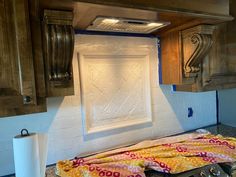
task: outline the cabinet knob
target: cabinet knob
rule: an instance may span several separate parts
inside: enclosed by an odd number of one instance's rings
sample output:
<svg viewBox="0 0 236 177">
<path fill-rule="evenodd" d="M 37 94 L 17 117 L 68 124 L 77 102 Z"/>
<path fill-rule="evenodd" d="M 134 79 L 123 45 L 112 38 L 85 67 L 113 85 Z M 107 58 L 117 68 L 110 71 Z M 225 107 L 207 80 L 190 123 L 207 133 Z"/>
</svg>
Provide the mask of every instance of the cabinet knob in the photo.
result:
<svg viewBox="0 0 236 177">
<path fill-rule="evenodd" d="M 25 104 L 27 104 L 31 102 L 32 100 L 33 99 L 29 96 L 23 96 L 23 100 Z"/>
</svg>

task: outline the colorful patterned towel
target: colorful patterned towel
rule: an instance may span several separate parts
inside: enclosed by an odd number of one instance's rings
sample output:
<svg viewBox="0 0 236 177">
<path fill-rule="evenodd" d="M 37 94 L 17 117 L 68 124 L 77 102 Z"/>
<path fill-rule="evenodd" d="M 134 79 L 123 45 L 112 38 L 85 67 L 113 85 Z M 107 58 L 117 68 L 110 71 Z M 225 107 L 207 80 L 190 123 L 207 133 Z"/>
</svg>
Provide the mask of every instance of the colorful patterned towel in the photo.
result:
<svg viewBox="0 0 236 177">
<path fill-rule="evenodd" d="M 223 137 L 220 135 L 216 136 L 208 133 L 192 133 L 188 134 L 164 138 L 156 140 L 144 141 L 136 145 L 102 153 L 84 158 L 76 158 L 73 160 L 58 161 L 57 166 L 57 174 L 62 177 L 98 177 L 102 176 L 125 177 L 145 177 L 144 170 L 151 169 L 161 172 L 171 173 L 173 174 L 182 172 L 214 163 L 228 162 L 232 162 L 236 161 L 236 138 Z"/>
</svg>

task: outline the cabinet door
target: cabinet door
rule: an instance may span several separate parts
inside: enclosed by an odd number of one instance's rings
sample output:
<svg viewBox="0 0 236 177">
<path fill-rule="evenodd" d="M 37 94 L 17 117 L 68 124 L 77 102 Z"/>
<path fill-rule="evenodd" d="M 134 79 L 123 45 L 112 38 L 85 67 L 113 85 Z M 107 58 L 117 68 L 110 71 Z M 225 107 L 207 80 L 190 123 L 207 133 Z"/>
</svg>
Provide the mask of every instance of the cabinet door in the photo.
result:
<svg viewBox="0 0 236 177">
<path fill-rule="evenodd" d="M 236 86 L 236 19 L 231 22 L 225 23 L 217 26 L 214 37 L 215 43 L 213 46 L 208 58 L 207 57 L 203 64 L 204 65 L 203 80 L 202 78 L 204 90 L 220 89 L 227 88 L 235 88 Z M 236 17 L 236 2 L 234 1 L 235 2 L 231 2 L 230 10 L 232 15 Z"/>
<path fill-rule="evenodd" d="M 0 69 L 0 117 L 2 116 L 22 114 L 21 108 L 26 105 L 35 105 L 37 104 L 35 88 L 35 80 L 33 62 L 32 49 L 29 17 L 28 4 L 28 0 L 0 0 Z"/>
</svg>

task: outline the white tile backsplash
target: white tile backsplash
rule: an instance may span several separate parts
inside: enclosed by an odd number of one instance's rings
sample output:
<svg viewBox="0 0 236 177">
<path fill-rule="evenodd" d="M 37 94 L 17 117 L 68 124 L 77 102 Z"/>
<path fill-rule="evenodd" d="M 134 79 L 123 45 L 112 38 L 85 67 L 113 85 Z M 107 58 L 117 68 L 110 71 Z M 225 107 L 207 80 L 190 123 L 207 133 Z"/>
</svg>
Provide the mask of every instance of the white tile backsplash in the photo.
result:
<svg viewBox="0 0 236 177">
<path fill-rule="evenodd" d="M 12 145 L 12 137 L 19 133 L 22 128 L 27 128 L 31 132 L 49 132 L 49 143 L 48 164 L 52 164 L 61 159 L 69 159 L 79 154 L 99 151 L 108 148 L 110 148 L 139 141 L 146 139 L 161 137 L 217 123 L 216 122 L 216 92 L 195 93 L 175 92 L 171 91 L 171 86 L 158 85 L 157 59 L 153 59 L 151 70 L 152 116 L 153 122 L 151 124 L 136 126 L 105 132 L 91 136 L 85 137 L 83 135 L 81 112 L 81 107 L 78 70 L 78 65 L 75 53 L 75 58 L 73 62 L 73 66 L 75 90 L 75 96 L 52 98 L 47 99 L 49 112 L 22 116 L 11 117 L 0 119 L 0 176 L 14 173 L 14 167 Z M 152 43 L 154 39 L 146 38 L 128 37 L 98 36 L 88 35 L 78 35 L 76 38 L 76 48 L 82 51 L 91 48 L 91 46 L 103 48 L 107 45 L 109 46 L 107 50 L 111 50 L 120 43 L 124 43 L 135 50 L 137 46 L 145 46 Z M 187 107 L 192 107 L 194 112 L 192 118 L 187 117 Z"/>
</svg>

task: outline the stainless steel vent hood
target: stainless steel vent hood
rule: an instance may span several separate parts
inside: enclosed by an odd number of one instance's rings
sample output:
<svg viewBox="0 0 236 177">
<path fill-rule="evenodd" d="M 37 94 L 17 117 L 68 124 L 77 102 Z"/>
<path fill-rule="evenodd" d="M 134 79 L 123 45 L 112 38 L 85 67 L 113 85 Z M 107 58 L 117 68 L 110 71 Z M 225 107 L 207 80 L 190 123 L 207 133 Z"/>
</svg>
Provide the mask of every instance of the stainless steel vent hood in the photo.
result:
<svg viewBox="0 0 236 177">
<path fill-rule="evenodd" d="M 135 19 L 120 18 L 106 17 L 98 17 L 88 26 L 87 30 L 100 31 L 118 32 L 135 33 L 139 33 L 148 34 L 153 32 L 157 30 L 170 24 L 170 22 L 155 21 L 151 21 Z"/>
</svg>

